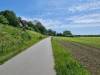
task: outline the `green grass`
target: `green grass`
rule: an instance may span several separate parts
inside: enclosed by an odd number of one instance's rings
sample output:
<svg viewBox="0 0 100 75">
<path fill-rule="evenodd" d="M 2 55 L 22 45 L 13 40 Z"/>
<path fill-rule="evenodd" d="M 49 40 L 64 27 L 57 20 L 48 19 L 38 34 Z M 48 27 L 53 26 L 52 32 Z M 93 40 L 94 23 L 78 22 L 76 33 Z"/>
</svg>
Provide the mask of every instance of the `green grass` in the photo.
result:
<svg viewBox="0 0 100 75">
<path fill-rule="evenodd" d="M 100 37 L 77 37 L 69 38 L 63 37 L 62 39 L 66 41 L 68 41 L 77 42 L 85 45 L 94 47 L 99 48 L 100 48 Z"/>
<path fill-rule="evenodd" d="M 21 28 L 17 28 L 6 25 L 0 24 L 0 64 L 4 64 L 3 63 L 17 54 L 21 52 L 35 43 L 44 38 L 46 37 L 38 33 L 32 31 L 28 31 L 27 29 L 27 31 L 23 31 Z"/>
<path fill-rule="evenodd" d="M 69 50 L 64 48 L 65 47 L 61 46 L 59 42 L 56 42 L 61 39 L 57 38 L 53 38 L 52 40 L 52 44 L 53 50 L 55 61 L 55 69 L 57 73 L 57 75 L 90 75 L 90 74 L 79 62 L 75 60 L 73 56 L 71 54 Z"/>
</svg>

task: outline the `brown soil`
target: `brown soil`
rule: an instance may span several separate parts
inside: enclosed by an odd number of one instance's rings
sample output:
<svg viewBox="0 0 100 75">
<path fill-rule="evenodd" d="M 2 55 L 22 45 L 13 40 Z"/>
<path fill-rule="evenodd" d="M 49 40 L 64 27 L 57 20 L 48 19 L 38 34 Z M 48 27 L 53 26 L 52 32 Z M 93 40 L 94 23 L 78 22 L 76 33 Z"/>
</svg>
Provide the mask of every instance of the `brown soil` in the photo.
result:
<svg viewBox="0 0 100 75">
<path fill-rule="evenodd" d="M 91 75 L 100 75 L 100 49 L 94 48 L 95 47 L 90 47 L 86 45 L 78 44 L 80 43 L 70 42 L 60 41 L 58 42 L 66 48 L 69 49 L 74 57 L 79 61 L 80 61 L 80 63 L 86 67 L 91 73 Z"/>
</svg>

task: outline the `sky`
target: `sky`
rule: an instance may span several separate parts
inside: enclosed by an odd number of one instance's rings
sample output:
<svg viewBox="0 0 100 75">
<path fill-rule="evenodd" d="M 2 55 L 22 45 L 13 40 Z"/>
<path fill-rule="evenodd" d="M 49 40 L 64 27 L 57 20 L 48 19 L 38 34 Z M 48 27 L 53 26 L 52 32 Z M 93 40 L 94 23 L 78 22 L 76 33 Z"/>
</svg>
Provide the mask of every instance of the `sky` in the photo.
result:
<svg viewBox="0 0 100 75">
<path fill-rule="evenodd" d="M 74 34 L 80 34 L 82 35 L 87 34 L 85 35 L 90 34 L 100 34 L 100 0 L 1 0 L 0 3 L 0 11 L 8 9 L 6 10 L 12 10 L 18 15 L 16 16 L 21 16 L 22 18 L 22 19 L 34 21 L 32 20 L 38 20 L 48 29 L 52 29 L 58 32 L 63 32 L 65 30 L 69 30 Z"/>
</svg>

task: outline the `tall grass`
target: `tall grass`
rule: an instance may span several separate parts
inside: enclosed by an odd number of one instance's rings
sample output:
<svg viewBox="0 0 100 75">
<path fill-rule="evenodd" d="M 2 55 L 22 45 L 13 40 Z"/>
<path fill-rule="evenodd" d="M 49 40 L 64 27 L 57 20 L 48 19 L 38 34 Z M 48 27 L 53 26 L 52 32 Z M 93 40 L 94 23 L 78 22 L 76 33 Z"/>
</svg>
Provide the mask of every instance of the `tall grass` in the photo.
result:
<svg viewBox="0 0 100 75">
<path fill-rule="evenodd" d="M 60 39 L 54 38 L 52 40 L 52 44 L 53 50 L 55 61 L 55 69 L 57 73 L 57 75 L 90 75 L 90 73 L 77 61 L 76 61 L 69 51 L 69 50 L 66 49 L 62 46 L 61 45 L 59 42 L 56 42 Z"/>
<path fill-rule="evenodd" d="M 31 31 L 23 31 L 23 30 L 19 28 L 15 28 L 10 26 L 0 24 L 0 64 L 4 63 L 6 61 L 17 54 L 30 46 L 40 40 L 44 38 L 45 36 L 42 35 L 38 33 Z"/>
</svg>

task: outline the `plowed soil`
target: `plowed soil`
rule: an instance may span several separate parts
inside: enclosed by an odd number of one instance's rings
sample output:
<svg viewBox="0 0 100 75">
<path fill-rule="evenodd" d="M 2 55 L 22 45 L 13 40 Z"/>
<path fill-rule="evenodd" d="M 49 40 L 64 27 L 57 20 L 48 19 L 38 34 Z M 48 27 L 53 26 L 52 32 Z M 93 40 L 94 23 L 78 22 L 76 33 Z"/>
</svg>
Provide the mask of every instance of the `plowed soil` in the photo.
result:
<svg viewBox="0 0 100 75">
<path fill-rule="evenodd" d="M 90 47 L 86 45 L 81 44 L 74 42 L 67 42 L 60 40 L 62 41 L 57 41 L 68 50 L 69 49 L 72 54 L 76 59 L 77 60 L 85 67 L 90 71 L 91 75 L 100 75 L 100 49 L 94 48 L 95 47 Z"/>
</svg>

